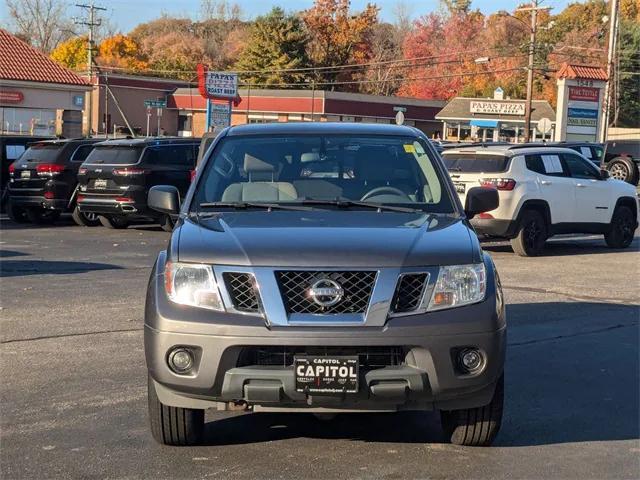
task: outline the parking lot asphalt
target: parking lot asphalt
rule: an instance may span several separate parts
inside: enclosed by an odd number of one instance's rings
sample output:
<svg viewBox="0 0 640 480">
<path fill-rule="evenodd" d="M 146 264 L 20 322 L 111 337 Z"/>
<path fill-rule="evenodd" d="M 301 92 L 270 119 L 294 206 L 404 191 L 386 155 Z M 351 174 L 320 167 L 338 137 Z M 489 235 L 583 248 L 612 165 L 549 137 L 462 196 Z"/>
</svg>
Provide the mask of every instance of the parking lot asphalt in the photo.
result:
<svg viewBox="0 0 640 480">
<path fill-rule="evenodd" d="M 494 448 L 457 447 L 443 443 L 438 417 L 435 413 L 345 414 L 325 423 L 308 414 L 207 412 L 207 445 L 188 448 L 160 447 L 150 437 L 146 409 L 146 374 L 142 338 L 144 295 L 150 269 L 158 251 L 164 248 L 169 235 L 150 225 L 121 231 L 78 227 L 67 221 L 53 227 L 18 226 L 0 218 L 0 417 L 0 475 L 5 478 L 406 478 L 637 478 L 640 474 L 639 354 L 640 298 L 640 235 L 630 249 L 611 251 L 598 236 L 553 239 L 544 257 L 526 259 L 515 256 L 505 242 L 485 244 L 499 268 L 508 304 L 509 343 L 506 368 L 505 418 Z"/>
</svg>

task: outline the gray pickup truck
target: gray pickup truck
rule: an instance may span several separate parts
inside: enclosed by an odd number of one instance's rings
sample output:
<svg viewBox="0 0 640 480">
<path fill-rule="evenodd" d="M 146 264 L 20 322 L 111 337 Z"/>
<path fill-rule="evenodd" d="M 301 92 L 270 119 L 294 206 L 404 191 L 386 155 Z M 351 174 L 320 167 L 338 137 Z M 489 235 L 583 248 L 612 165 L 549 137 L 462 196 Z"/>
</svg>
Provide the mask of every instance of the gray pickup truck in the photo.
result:
<svg viewBox="0 0 640 480">
<path fill-rule="evenodd" d="M 173 186 L 152 186 L 147 205 L 177 221 L 166 251 L 159 254 L 148 285 L 144 332 L 151 431 L 158 442 L 171 445 L 193 445 L 202 440 L 205 408 L 324 413 L 372 411 L 439 410 L 447 440 L 462 445 L 490 445 L 498 432 L 502 418 L 506 337 L 505 309 L 499 278 L 491 257 L 482 250 L 468 219 L 498 206 L 498 194 L 493 188 L 470 188 L 463 208 L 441 161 L 426 137 L 414 128 L 385 125 L 323 123 L 234 126 L 220 133 L 212 143 L 184 200 Z"/>
</svg>

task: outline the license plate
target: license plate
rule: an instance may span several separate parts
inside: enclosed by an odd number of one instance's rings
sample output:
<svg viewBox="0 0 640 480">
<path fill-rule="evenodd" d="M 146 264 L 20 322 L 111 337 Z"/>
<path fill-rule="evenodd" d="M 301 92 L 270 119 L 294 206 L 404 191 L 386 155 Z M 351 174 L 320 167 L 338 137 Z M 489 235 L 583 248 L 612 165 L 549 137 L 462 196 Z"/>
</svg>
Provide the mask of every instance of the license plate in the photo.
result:
<svg viewBox="0 0 640 480">
<path fill-rule="evenodd" d="M 358 393 L 359 362 L 357 356 L 297 356 L 294 358 L 296 391 L 304 393 L 314 394 Z"/>
<path fill-rule="evenodd" d="M 457 193 L 465 193 L 466 191 L 466 184 L 459 182 L 454 182 L 454 185 Z"/>
<path fill-rule="evenodd" d="M 103 179 L 96 179 L 94 182 L 94 188 L 99 189 L 105 189 L 107 186 L 107 180 Z"/>
<path fill-rule="evenodd" d="M 25 170 L 21 171 L 20 177 L 24 179 L 28 179 L 31 178 L 31 171 L 29 170 Z"/>
</svg>

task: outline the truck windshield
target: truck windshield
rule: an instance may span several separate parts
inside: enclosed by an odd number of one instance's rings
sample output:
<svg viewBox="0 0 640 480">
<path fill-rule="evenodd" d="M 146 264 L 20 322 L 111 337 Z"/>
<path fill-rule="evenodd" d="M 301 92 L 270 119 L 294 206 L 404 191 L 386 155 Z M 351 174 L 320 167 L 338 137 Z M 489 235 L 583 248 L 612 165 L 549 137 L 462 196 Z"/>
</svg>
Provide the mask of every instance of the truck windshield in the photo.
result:
<svg viewBox="0 0 640 480">
<path fill-rule="evenodd" d="M 217 203 L 226 207 L 261 202 L 288 204 L 314 203 L 319 208 L 332 202 L 351 208 L 367 208 L 354 202 L 366 202 L 370 204 L 404 206 L 436 213 L 454 213 L 456 210 L 441 170 L 422 140 L 412 137 L 391 136 L 291 135 L 287 136 L 263 136 L 227 137 L 217 145 L 200 178 L 191 209 L 215 208 Z"/>
</svg>

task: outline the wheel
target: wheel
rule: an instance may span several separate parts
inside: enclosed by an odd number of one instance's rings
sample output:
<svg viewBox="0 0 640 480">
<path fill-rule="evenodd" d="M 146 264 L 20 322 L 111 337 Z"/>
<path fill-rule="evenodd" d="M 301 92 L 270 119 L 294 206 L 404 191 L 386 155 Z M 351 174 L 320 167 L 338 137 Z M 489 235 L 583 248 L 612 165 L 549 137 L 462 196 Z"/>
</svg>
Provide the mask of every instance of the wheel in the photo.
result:
<svg viewBox="0 0 640 480">
<path fill-rule="evenodd" d="M 60 217 L 61 213 L 59 210 L 52 210 L 41 208 L 36 207 L 26 208 L 26 213 L 29 220 L 34 223 L 39 224 L 49 224 L 54 222 Z"/>
<path fill-rule="evenodd" d="M 103 216 L 98 216 L 99 221 L 104 227 L 114 229 L 124 229 L 128 227 L 129 223 L 125 217 L 121 216 Z"/>
<path fill-rule="evenodd" d="M 172 232 L 175 225 L 175 223 L 172 218 L 168 215 L 163 215 L 159 220 L 160 225 L 163 231 Z"/>
<path fill-rule="evenodd" d="M 204 410 L 166 406 L 159 401 L 152 380 L 148 376 L 148 410 L 152 435 L 159 444 L 179 446 L 196 445 L 201 441 L 202 435 L 204 428 Z"/>
<path fill-rule="evenodd" d="M 607 164 L 607 168 L 612 178 L 624 181 L 631 184 L 636 185 L 638 184 L 638 168 L 634 162 L 630 159 L 625 157 L 616 157 Z"/>
<path fill-rule="evenodd" d="M 526 257 L 539 255 L 543 251 L 545 243 L 548 237 L 548 231 L 545 219 L 541 213 L 535 210 L 526 210 L 523 214 L 519 224 L 516 237 L 511 240 L 511 244 L 514 251 L 517 255 Z"/>
<path fill-rule="evenodd" d="M 491 403 L 482 407 L 448 411 L 441 411 L 441 423 L 447 440 L 456 445 L 473 446 L 489 446 L 498 434 L 501 424 L 503 411 L 504 391 L 504 375 L 499 378 Z"/>
<path fill-rule="evenodd" d="M 632 209 L 626 206 L 618 206 L 615 210 L 611 220 L 610 229 L 604 236 L 606 242 L 609 247 L 618 249 L 623 248 L 627 248 L 633 240 L 636 223 Z"/>
<path fill-rule="evenodd" d="M 27 223 L 29 220 L 27 216 L 25 208 L 13 205 L 10 199 L 7 203 L 6 211 L 9 219 L 16 223 Z"/>
<path fill-rule="evenodd" d="M 72 213 L 72 217 L 76 224 L 80 226 L 94 227 L 100 225 L 100 221 L 97 214 L 88 212 L 81 212 L 78 206 L 76 205 Z"/>
</svg>

